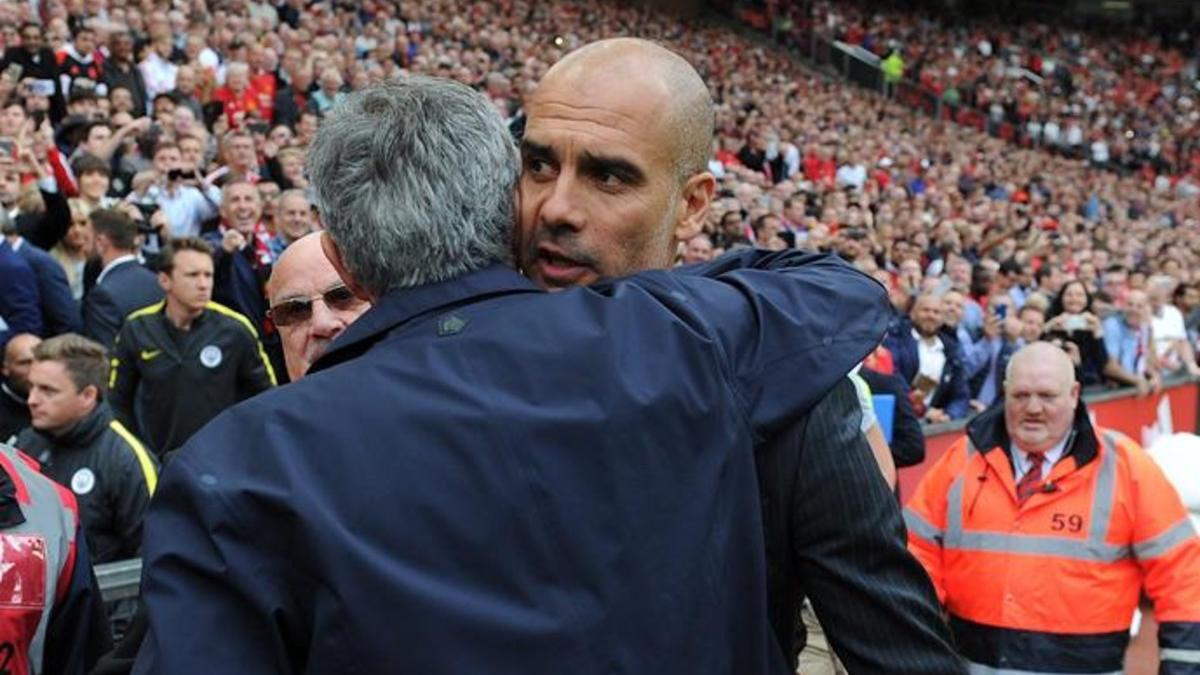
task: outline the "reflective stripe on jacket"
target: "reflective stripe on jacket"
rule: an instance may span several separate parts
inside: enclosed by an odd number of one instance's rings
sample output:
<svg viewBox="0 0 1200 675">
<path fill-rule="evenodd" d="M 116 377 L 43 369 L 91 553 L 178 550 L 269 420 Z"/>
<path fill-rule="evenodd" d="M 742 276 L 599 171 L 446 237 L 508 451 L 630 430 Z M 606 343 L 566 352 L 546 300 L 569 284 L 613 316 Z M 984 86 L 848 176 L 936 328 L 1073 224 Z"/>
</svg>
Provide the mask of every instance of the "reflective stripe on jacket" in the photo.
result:
<svg viewBox="0 0 1200 675">
<path fill-rule="evenodd" d="M 0 530 L 0 560 L 4 573 L 0 578 L 0 646 L 9 645 L 8 649 L 0 650 L 6 673 L 42 673 L 47 631 L 54 607 L 65 597 L 74 573 L 79 515 L 73 495 L 36 471 L 36 463 L 9 446 L 0 444 L 0 469 L 10 478 L 23 521 Z"/>
<path fill-rule="evenodd" d="M 976 417 L 966 434 L 925 476 L 905 510 L 910 548 L 927 569 L 949 614 L 959 648 L 979 673 L 1120 673 L 1132 616 L 1143 587 L 1153 601 L 1159 623 L 1164 675 L 1195 673 L 1200 661 L 1200 541 L 1177 494 L 1148 455 L 1133 441 L 1112 431 L 1095 432 L 1081 403 L 1075 418 L 1074 440 L 1047 476 L 1043 489 L 1019 506 L 1001 406 Z"/>
</svg>

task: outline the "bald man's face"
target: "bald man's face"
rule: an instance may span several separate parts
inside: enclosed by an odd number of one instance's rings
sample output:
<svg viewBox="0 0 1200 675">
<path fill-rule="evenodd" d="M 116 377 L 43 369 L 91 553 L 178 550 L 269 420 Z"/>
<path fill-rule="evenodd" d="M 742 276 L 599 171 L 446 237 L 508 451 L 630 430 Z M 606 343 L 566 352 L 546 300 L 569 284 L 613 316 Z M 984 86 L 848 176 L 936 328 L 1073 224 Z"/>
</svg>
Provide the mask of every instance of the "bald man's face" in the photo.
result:
<svg viewBox="0 0 1200 675">
<path fill-rule="evenodd" d="M 1075 381 L 1073 367 L 1064 353 L 1047 343 L 1039 343 L 1030 348 L 1033 352 L 1018 353 L 1013 359 L 1010 375 L 1005 384 L 1005 417 L 1007 430 L 1011 438 L 1021 450 L 1032 453 L 1040 453 L 1051 449 L 1065 437 L 1071 428 L 1080 390 L 1079 384 Z"/>
<path fill-rule="evenodd" d="M 267 288 L 272 315 L 280 335 L 289 378 L 293 381 L 302 378 L 313 362 L 325 352 L 332 340 L 369 308 L 368 304 L 348 291 L 338 274 L 321 249 L 319 235 L 309 235 L 300 239 L 287 248 L 273 269 Z"/>
<path fill-rule="evenodd" d="M 528 107 L 528 120 L 522 147 L 523 171 L 518 190 L 519 220 L 516 242 L 518 260 L 528 277 L 549 290 L 590 283 L 602 276 L 620 276 L 646 269 L 669 267 L 678 240 L 697 231 L 711 196 L 711 184 L 698 214 L 695 200 L 694 179 L 681 186 L 675 165 L 678 146 L 664 120 L 672 100 L 666 85 L 657 78 L 616 69 L 589 68 L 551 74 L 543 82 Z"/>
<path fill-rule="evenodd" d="M 11 339 L 6 346 L 3 362 L 2 372 L 8 385 L 17 394 L 21 396 L 27 395 L 30 387 L 29 374 L 34 361 L 33 349 L 42 341 L 39 337 L 29 334 L 21 334 Z"/>
</svg>

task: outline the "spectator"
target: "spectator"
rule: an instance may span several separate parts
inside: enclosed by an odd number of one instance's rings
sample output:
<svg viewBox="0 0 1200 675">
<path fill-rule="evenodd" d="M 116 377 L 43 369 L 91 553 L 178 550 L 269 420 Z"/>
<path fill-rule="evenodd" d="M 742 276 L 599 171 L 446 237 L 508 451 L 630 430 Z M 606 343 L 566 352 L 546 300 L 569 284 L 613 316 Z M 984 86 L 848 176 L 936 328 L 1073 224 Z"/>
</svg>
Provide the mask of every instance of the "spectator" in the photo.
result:
<svg viewBox="0 0 1200 675">
<path fill-rule="evenodd" d="M 1145 291 L 1135 290 L 1129 292 L 1127 306 L 1123 312 L 1109 317 L 1105 320 L 1103 337 L 1107 352 L 1120 369 L 1116 378 L 1119 383 L 1137 387 L 1139 395 L 1158 391 L 1161 386 L 1161 376 L 1154 347 L 1150 302 Z"/>
<path fill-rule="evenodd" d="M 316 225 L 311 204 L 303 191 L 292 189 L 281 193 L 276 200 L 275 215 L 275 236 L 271 238 L 272 257 L 278 259 L 284 250 L 296 241 L 315 231 Z"/>
<path fill-rule="evenodd" d="M 895 358 L 896 370 L 911 387 L 914 407 L 928 423 L 937 423 L 960 419 L 968 415 L 970 399 L 967 374 L 960 346 L 953 332 L 944 327 L 941 299 L 931 293 L 918 296 L 908 317 L 903 317 L 894 329 L 890 329 L 885 344 Z"/>
<path fill-rule="evenodd" d="M 50 88 L 49 101 L 50 119 L 56 123 L 65 115 L 65 102 L 59 78 L 58 66 L 54 53 L 45 43 L 45 38 L 42 26 L 36 23 L 26 22 L 19 27 L 21 42 L 20 46 L 11 46 L 6 49 L 0 63 L 0 71 L 7 69 L 12 63 L 22 67 L 21 78 L 45 84 Z"/>
<path fill-rule="evenodd" d="M 162 252 L 158 276 L 165 293 L 164 301 L 131 313 L 120 330 L 113 359 L 112 404 L 116 418 L 132 429 L 137 429 L 160 459 L 183 443 L 198 429 L 229 406 L 275 385 L 275 375 L 252 325 L 243 315 L 211 301 L 213 284 L 212 248 L 199 238 L 174 239 Z"/>
<path fill-rule="evenodd" d="M 1108 377 L 1122 384 L 1134 385 L 1136 380 L 1119 360 L 1114 360 L 1108 349 L 1110 342 L 1106 335 L 1107 329 L 1093 310 L 1093 300 L 1085 285 L 1076 279 L 1066 283 L 1051 304 L 1042 333 L 1046 339 L 1074 343 L 1080 355 L 1079 371 L 1080 381 L 1086 388 L 1103 385 Z"/>
<path fill-rule="evenodd" d="M 1185 373 L 1192 376 L 1200 375 L 1200 365 L 1197 364 L 1192 344 L 1188 336 L 1183 316 L 1179 309 L 1169 302 L 1178 282 L 1174 278 L 1167 276 L 1156 276 L 1149 280 L 1147 296 L 1150 302 L 1150 326 L 1154 339 L 1155 352 L 1160 374 L 1165 377 Z"/>
<path fill-rule="evenodd" d="M 66 334 L 44 341 L 34 349 L 34 361 L 29 374 L 31 386 L 28 402 L 31 414 L 31 427 L 19 435 L 17 445 L 38 461 L 48 477 L 71 489 L 79 503 L 80 514 L 93 562 L 100 564 L 139 556 L 144 512 L 157 484 L 157 463 L 132 433 L 112 416 L 107 400 L 108 364 L 104 348 L 80 335 Z"/>
<path fill-rule="evenodd" d="M 220 190 L 197 175 L 194 169 L 191 174 L 185 174 L 180 148 L 176 145 L 164 142 L 156 146 L 153 157 L 153 183 L 146 196 L 162 210 L 170 227 L 171 237 L 176 238 L 198 236 L 206 221 L 218 215 L 221 202 Z"/>
<path fill-rule="evenodd" d="M 72 197 L 69 201 L 71 216 L 71 227 L 66 234 L 49 252 L 63 269 L 73 298 L 77 302 L 81 302 L 84 294 L 84 285 L 85 267 L 94 249 L 93 233 L 89 216 L 91 210 L 82 199 Z"/>
<path fill-rule="evenodd" d="M 94 240 L 94 252 L 102 267 L 94 285 L 85 297 L 83 311 L 85 335 L 111 351 L 126 317 L 135 311 L 160 302 L 164 296 L 154 273 L 142 265 L 137 257 L 137 226 L 127 214 L 115 209 L 103 209 L 92 212 L 90 219 Z"/>
<path fill-rule="evenodd" d="M 72 42 L 65 45 L 55 54 L 59 75 L 61 92 L 70 96 L 77 82 L 80 87 L 93 90 L 97 84 L 103 84 L 103 74 L 102 67 L 104 59 L 103 55 L 97 48 L 97 39 L 95 30 L 84 24 L 77 29 Z M 106 88 L 102 88 L 99 94 L 106 93 Z"/>
<path fill-rule="evenodd" d="M 129 112 L 135 117 L 141 117 L 147 115 L 150 96 L 143 75 L 134 60 L 134 40 L 128 31 L 118 30 L 109 35 L 109 58 L 105 61 L 103 69 L 105 83 L 112 94 L 114 111 L 118 110 L 116 90 L 123 90 L 128 99 Z"/>
<path fill-rule="evenodd" d="M 713 245 L 711 239 L 705 233 L 700 233 L 685 241 L 681 259 L 683 264 L 690 264 L 710 261 L 713 257 Z"/>
<path fill-rule="evenodd" d="M 34 360 L 33 350 L 42 340 L 37 336 L 26 332 L 13 336 L 8 342 L 3 353 L 3 361 L 0 373 L 4 378 L 0 383 L 0 444 L 7 443 L 19 432 L 29 426 L 30 416 L 27 400 L 30 388 L 29 373 Z"/>
</svg>

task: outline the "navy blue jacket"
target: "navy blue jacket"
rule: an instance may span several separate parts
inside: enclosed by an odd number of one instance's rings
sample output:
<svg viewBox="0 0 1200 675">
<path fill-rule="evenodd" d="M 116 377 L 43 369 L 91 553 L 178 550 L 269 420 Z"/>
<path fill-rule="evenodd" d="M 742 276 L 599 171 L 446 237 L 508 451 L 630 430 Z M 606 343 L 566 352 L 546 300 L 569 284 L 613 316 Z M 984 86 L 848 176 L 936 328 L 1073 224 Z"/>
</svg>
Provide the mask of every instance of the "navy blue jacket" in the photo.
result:
<svg viewBox="0 0 1200 675">
<path fill-rule="evenodd" d="M 969 413 L 970 393 L 968 375 L 964 357 L 953 330 L 943 328 L 937 333 L 943 342 L 946 360 L 942 375 L 929 407 L 942 409 L 952 419 L 964 419 Z M 912 335 L 913 325 L 908 317 L 900 317 L 899 321 L 893 321 L 884 344 L 892 353 L 896 371 L 910 387 L 919 372 L 919 353 L 916 339 Z"/>
<path fill-rule="evenodd" d="M 102 281 L 91 288 L 85 296 L 83 310 L 84 334 L 107 348 L 111 351 L 117 335 L 127 316 L 134 311 L 161 301 L 165 295 L 157 279 L 157 275 L 135 260 L 130 260 L 112 267 Z"/>
<path fill-rule="evenodd" d="M 64 270 L 59 262 L 48 253 L 27 241 L 22 241 L 17 249 L 17 253 L 25 260 L 34 271 L 38 286 L 44 323 L 45 335 L 50 336 L 71 332 L 80 333 L 82 324 L 79 304 L 74 299 Z"/>
<path fill-rule="evenodd" d="M 11 337 L 22 333 L 43 334 L 44 328 L 39 290 L 35 273 L 28 263 L 9 246 L 8 242 L 0 238 L 0 280 L 4 280 L 0 287 L 0 318 L 6 327 L 0 327 L 0 349 L 4 348 Z"/>
<path fill-rule="evenodd" d="M 660 271 L 549 295 L 512 270 L 495 266 L 446 282 L 390 293 L 343 333 L 305 379 L 251 399 L 224 413 L 190 440 L 166 470 L 146 523 L 144 595 L 151 625 L 134 673 L 601 673 L 787 673 L 767 620 L 763 537 L 753 445 L 801 415 L 877 344 L 885 328 L 887 300 L 882 287 L 832 256 L 749 251 L 720 260 L 708 273 Z"/>
</svg>

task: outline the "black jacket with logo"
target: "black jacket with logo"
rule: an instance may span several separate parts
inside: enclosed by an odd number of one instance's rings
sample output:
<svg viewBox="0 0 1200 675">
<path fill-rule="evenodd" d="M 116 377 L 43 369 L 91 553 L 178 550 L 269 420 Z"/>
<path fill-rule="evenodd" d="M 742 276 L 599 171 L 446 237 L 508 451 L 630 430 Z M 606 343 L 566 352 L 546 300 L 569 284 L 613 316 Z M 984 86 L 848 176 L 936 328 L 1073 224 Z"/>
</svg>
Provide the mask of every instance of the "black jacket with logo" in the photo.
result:
<svg viewBox="0 0 1200 675">
<path fill-rule="evenodd" d="M 128 430 L 115 420 L 107 404 L 102 403 L 94 411 L 65 432 L 53 434 L 28 428 L 18 435 L 16 447 L 37 460 L 45 476 L 71 489 L 76 496 L 93 565 L 136 557 L 140 552 L 144 513 L 157 483 L 157 461 Z"/>
<path fill-rule="evenodd" d="M 165 304 L 160 302 L 131 313 L 120 330 L 114 350 L 110 383 L 112 405 L 116 417 L 146 440 L 160 458 L 180 446 L 207 422 L 228 407 L 275 385 L 274 372 L 253 327 L 246 317 L 222 305 L 210 302 L 204 312 L 194 320 L 189 330 L 182 331 L 171 324 L 165 313 Z"/>
</svg>

